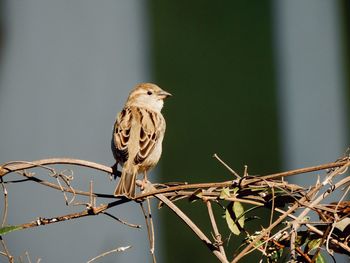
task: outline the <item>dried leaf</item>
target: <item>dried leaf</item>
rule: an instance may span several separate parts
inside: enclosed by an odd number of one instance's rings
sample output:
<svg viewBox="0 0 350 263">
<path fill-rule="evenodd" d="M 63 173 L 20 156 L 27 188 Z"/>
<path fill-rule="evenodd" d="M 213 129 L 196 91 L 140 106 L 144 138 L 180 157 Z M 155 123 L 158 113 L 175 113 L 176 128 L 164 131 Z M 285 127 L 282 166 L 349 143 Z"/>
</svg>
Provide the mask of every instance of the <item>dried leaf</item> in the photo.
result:
<svg viewBox="0 0 350 263">
<path fill-rule="evenodd" d="M 350 218 L 347 217 L 343 219 L 336 223 L 335 226 L 336 228 L 343 232 L 347 226 L 348 227 L 350 224 Z"/>
</svg>

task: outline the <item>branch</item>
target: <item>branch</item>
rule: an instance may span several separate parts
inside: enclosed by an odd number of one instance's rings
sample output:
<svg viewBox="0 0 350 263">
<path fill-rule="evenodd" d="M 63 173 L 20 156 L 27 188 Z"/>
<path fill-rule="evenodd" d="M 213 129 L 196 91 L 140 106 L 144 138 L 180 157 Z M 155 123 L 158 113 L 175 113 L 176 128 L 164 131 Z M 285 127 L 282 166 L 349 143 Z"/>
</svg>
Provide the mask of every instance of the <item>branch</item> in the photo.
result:
<svg viewBox="0 0 350 263">
<path fill-rule="evenodd" d="M 299 206 L 299 202 L 304 202 L 308 200 L 310 196 L 312 196 L 320 190 L 324 185 L 322 184 L 318 184 L 311 190 L 309 192 L 306 196 L 302 198 L 297 202 L 293 203 L 295 204 L 283 214 L 272 224 L 259 235 L 248 245 L 232 260 L 232 263 L 238 262 L 238 260 L 239 260 L 247 254 L 251 248 L 255 247 L 259 240 L 260 241 L 265 235 L 265 234 L 269 232 L 284 220 L 288 215 L 293 213 Z M 335 171 L 333 176 L 340 173 L 350 165 L 350 161 L 345 161 L 347 162 L 342 162 L 343 164 L 340 169 L 339 169 Z M 344 184 L 344 180 L 350 181 L 350 177 L 349 177 L 342 180 L 343 183 L 341 185 L 340 183 L 336 184 L 336 188 L 343 185 Z M 314 203 L 318 203 L 319 199 Z M 304 215 L 307 213 L 303 212 L 302 214 Z"/>
<path fill-rule="evenodd" d="M 48 159 L 44 159 L 30 162 L 24 161 L 20 161 L 8 162 L 0 166 L 0 178 L 8 173 L 36 167 L 40 167 L 48 165 L 59 164 L 63 164 L 76 165 L 86 167 L 105 172 L 111 174 L 113 173 L 113 169 L 110 167 L 97 163 L 89 161 L 79 159 L 67 158 L 52 158 Z"/>
<path fill-rule="evenodd" d="M 19 225 L 19 227 L 23 228 L 23 229 L 36 227 L 44 225 L 52 224 L 70 220 L 87 216 L 90 216 L 97 215 L 112 207 L 114 207 L 123 203 L 119 200 L 107 204 L 103 204 L 97 207 L 92 207 L 87 209 L 80 212 L 72 213 L 60 216 L 49 218 L 38 218 L 37 220 L 31 221 L 31 222 Z M 132 224 L 130 227 L 134 227 Z"/>
<path fill-rule="evenodd" d="M 276 173 L 259 177 L 252 179 L 250 179 L 251 181 L 248 180 L 242 184 L 244 185 L 252 183 L 252 181 L 262 179 L 266 180 L 270 180 L 274 179 L 283 178 L 290 176 L 318 171 L 328 169 L 337 168 L 346 165 L 349 161 L 348 157 L 344 160 L 338 161 L 324 164 L 320 165 L 303 168 L 291 170 L 284 172 Z"/>
<path fill-rule="evenodd" d="M 209 217 L 211 222 L 214 234 L 214 237 L 216 245 L 218 246 L 222 255 L 225 259 L 227 262 L 227 259 L 223 245 L 222 238 L 222 237 L 218 229 L 214 215 L 212 208 L 211 202 L 210 201 L 206 201 L 206 203 L 208 210 Z"/>
<path fill-rule="evenodd" d="M 56 173 L 51 166 L 61 164 L 82 166 L 101 171 L 110 175 L 114 172 L 113 168 L 100 164 L 83 160 L 66 158 L 45 159 L 31 162 L 19 161 L 5 163 L 0 166 L 0 180 L 2 181 L 5 175 L 15 172 L 30 180 L 63 192 L 78 195 L 89 196 L 90 202 L 85 210 L 78 212 L 50 218 L 39 218 L 31 222 L 21 225 L 22 228 L 30 228 L 74 219 L 104 213 L 116 219 L 113 215 L 106 213 L 106 209 L 131 201 L 141 202 L 149 198 L 155 197 L 170 208 L 192 231 L 221 262 L 228 262 L 220 235 L 211 206 L 211 201 L 221 202 L 222 201 L 247 203 L 257 206 L 269 206 L 272 197 L 271 219 L 274 211 L 278 211 L 274 202 L 285 201 L 284 197 L 289 197 L 293 199 L 287 203 L 292 203 L 291 207 L 280 215 L 275 221 L 270 220 L 270 225 L 259 233 L 251 234 L 251 241 L 231 262 L 236 262 L 249 253 L 261 246 L 261 241 L 268 238 L 262 243 L 266 244 L 264 251 L 267 251 L 268 242 L 273 241 L 277 234 L 271 235 L 272 230 L 288 217 L 293 219 L 295 232 L 293 238 L 296 238 L 299 226 L 305 223 L 301 220 L 312 210 L 321 209 L 319 203 L 336 189 L 350 183 L 350 177 L 344 178 L 334 185 L 331 181 L 333 177 L 345 171 L 350 165 L 350 161 L 346 159 L 330 163 L 261 176 L 254 176 L 248 175 L 246 167 L 243 177 L 239 175 L 217 156 L 214 156 L 238 179 L 221 182 L 186 184 L 156 184 L 157 188 L 148 181 L 145 190 L 137 195 L 133 200 L 121 197 L 116 197 L 111 194 L 94 193 L 90 183 L 90 191 L 82 191 L 71 187 L 68 179 L 61 178 L 64 174 Z M 206 203 L 214 234 L 214 242 L 212 242 L 196 224 L 173 203 L 182 198 L 202 199 Z M 284 177 L 311 172 L 337 168 L 327 175 L 326 180 L 322 183 L 317 183 L 307 193 L 303 187 L 283 181 Z M 48 170 L 51 176 L 58 180 L 56 184 L 34 177 L 32 173 L 28 173 L 24 170 L 37 167 Z M 308 224 L 308 228 L 322 237 L 327 236 L 332 243 L 337 245 L 345 250 L 350 251 L 348 246 L 327 234 Z M 95 207 L 95 197 L 111 198 L 115 201 Z M 331 189 L 322 194 L 318 195 L 319 191 L 328 184 L 332 185 Z M 294 219 L 291 214 L 301 207 L 305 209 Z M 152 232 L 150 236 L 151 252 L 154 246 L 154 236 Z M 15 181 L 2 183 L 5 194 L 7 188 L 4 188 L 6 183 L 15 183 Z M 291 249 L 295 245 L 290 235 L 288 240 L 292 242 Z M 119 219 L 118 220 L 127 225 L 136 227 Z M 299 253 L 300 247 L 293 248 Z M 275 194 L 277 190 L 284 194 Z M 139 187 L 142 182 L 136 181 Z M 306 253 L 304 257 L 310 257 Z M 58 179 L 62 180 L 62 185 Z"/>
</svg>

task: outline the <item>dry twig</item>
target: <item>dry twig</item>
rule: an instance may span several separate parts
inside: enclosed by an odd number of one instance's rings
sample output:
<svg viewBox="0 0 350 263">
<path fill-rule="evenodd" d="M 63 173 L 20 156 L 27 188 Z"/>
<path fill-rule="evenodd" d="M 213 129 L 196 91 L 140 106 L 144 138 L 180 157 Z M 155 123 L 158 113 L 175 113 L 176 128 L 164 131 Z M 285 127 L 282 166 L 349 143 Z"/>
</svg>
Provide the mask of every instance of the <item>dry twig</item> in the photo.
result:
<svg viewBox="0 0 350 263">
<path fill-rule="evenodd" d="M 119 252 L 123 252 L 131 248 L 133 246 L 128 246 L 124 247 L 119 247 L 115 249 L 105 252 L 93 258 L 86 262 L 89 263 L 90 263 L 99 259 L 112 253 Z"/>
</svg>

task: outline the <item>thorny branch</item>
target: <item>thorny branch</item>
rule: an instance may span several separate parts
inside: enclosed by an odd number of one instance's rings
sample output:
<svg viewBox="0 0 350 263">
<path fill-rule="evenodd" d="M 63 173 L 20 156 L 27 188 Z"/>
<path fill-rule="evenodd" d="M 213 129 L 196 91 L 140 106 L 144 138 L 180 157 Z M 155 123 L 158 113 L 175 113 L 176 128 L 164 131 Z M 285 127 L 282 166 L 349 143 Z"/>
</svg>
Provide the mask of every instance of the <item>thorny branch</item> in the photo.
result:
<svg viewBox="0 0 350 263">
<path fill-rule="evenodd" d="M 321 203 L 328 196 L 350 184 L 350 176 L 339 180 L 338 175 L 345 173 L 350 165 L 349 157 L 344 158 L 335 162 L 278 173 L 262 176 L 248 174 L 248 167 L 245 165 L 243 176 L 237 173 L 216 154 L 213 156 L 234 176 L 234 180 L 219 182 L 189 184 L 185 183 L 171 184 L 153 184 L 148 181 L 143 191 L 139 192 L 134 200 L 116 197 L 108 193 L 98 193 L 93 191 L 93 184 L 91 180 L 88 192 L 72 186 L 73 179 L 72 172 L 67 174 L 68 169 L 58 173 L 53 166 L 59 164 L 81 166 L 97 170 L 109 175 L 113 175 L 113 168 L 104 165 L 79 159 L 61 158 L 47 159 L 30 162 L 24 161 L 8 162 L 0 166 L 0 181 L 4 198 L 4 210 L 2 214 L 2 227 L 0 231 L 4 229 L 7 216 L 7 193 L 6 184 L 15 184 L 29 180 L 62 192 L 67 205 L 73 204 L 74 198 L 79 195 L 89 197 L 89 201 L 81 211 L 49 218 L 39 217 L 30 222 L 19 225 L 17 229 L 31 228 L 100 214 L 104 214 L 130 227 L 141 227 L 122 220 L 108 212 L 108 209 L 130 201 L 135 201 L 141 204 L 146 221 L 152 257 L 155 263 L 154 248 L 155 244 L 154 235 L 154 227 L 150 207 L 150 200 L 156 198 L 160 201 L 160 205 L 166 205 L 182 220 L 216 257 L 221 262 L 229 262 L 226 255 L 234 255 L 230 262 L 237 262 L 252 251 L 258 251 L 272 262 L 276 262 L 281 255 L 280 250 L 291 249 L 292 261 L 303 260 L 307 262 L 313 262 L 324 253 L 319 249 L 323 245 L 337 252 L 350 254 L 349 239 L 350 223 L 344 223 L 344 218 L 350 218 L 350 202 L 341 200 L 333 206 Z M 212 228 L 212 235 L 210 239 L 175 203 L 185 199 L 193 201 L 201 200 L 205 203 Z M 270 209 L 270 215 L 269 224 L 257 232 L 251 232 L 246 226 L 246 217 L 251 209 Z M 295 175 L 308 173 L 323 170 L 327 170 L 322 182 L 315 179 L 316 183 L 308 188 L 288 183 L 285 178 Z M 233 234 L 247 235 L 246 241 L 236 252 L 227 250 L 232 248 L 223 245 L 227 242 L 228 228 Z M 227 229 L 219 231 L 216 219 L 212 207 L 212 202 L 218 203 L 226 212 Z M 49 176 L 56 179 L 56 184 L 39 178 L 32 172 L 27 172 L 33 168 L 40 168 L 47 172 Z M 0 256 L 6 256 L 9 262 L 13 262 L 13 258 L 1 237 L 2 250 Z M 307 216 L 312 212 L 320 215 L 320 221 L 310 223 Z M 7 176 L 11 173 L 16 173 L 25 178 L 24 180 L 12 180 Z M 96 206 L 96 198 L 111 199 L 109 203 Z M 121 250 L 119 248 L 103 253 L 92 260 L 95 260 L 107 254 Z M 143 200 L 147 200 L 147 210 L 142 205 Z M 73 197 L 69 200 L 65 193 L 71 193 Z M 282 230 L 278 228 L 283 223 L 287 224 Z M 253 208 L 244 211 L 243 205 Z M 301 242 L 300 239 L 307 239 L 309 243 Z M 279 217 L 275 219 L 274 211 L 278 213 Z M 312 246 L 311 242 L 316 240 L 316 245 Z M 281 203 L 289 205 L 286 209 Z M 297 216 L 293 215 L 296 211 L 300 212 Z M 138 187 L 142 183 L 137 181 Z"/>
</svg>

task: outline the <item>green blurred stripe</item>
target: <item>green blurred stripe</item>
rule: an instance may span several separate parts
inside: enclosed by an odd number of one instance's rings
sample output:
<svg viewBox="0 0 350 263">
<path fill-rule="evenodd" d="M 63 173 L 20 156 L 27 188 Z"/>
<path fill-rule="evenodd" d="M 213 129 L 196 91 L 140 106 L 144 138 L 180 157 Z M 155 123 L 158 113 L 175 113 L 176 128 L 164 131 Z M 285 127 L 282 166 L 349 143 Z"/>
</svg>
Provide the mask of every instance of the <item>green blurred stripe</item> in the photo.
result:
<svg viewBox="0 0 350 263">
<path fill-rule="evenodd" d="M 162 173 L 161 182 L 174 181 L 203 182 L 226 180 L 233 177 L 211 156 L 216 153 L 238 172 L 242 173 L 244 164 L 248 164 L 250 174 L 262 174 L 278 171 L 280 167 L 280 153 L 277 117 L 276 88 L 274 66 L 272 24 L 272 6 L 270 1 L 211 1 L 207 0 L 185 1 L 169 1 L 153 0 L 148 2 L 150 7 L 155 80 L 159 85 L 174 95 L 166 103 L 164 111 L 167 122 L 167 128 L 161 161 Z M 160 212 L 165 217 L 164 240 L 166 244 L 165 262 L 214 262 L 215 260 L 206 249 L 181 222 L 165 209 Z M 210 237 L 210 227 L 206 210 L 200 202 L 189 205 L 184 201 L 180 204 L 196 223 L 205 228 Z M 220 222 L 219 227 L 228 233 L 224 220 L 220 217 L 221 211 L 217 210 L 217 218 Z"/>
</svg>

